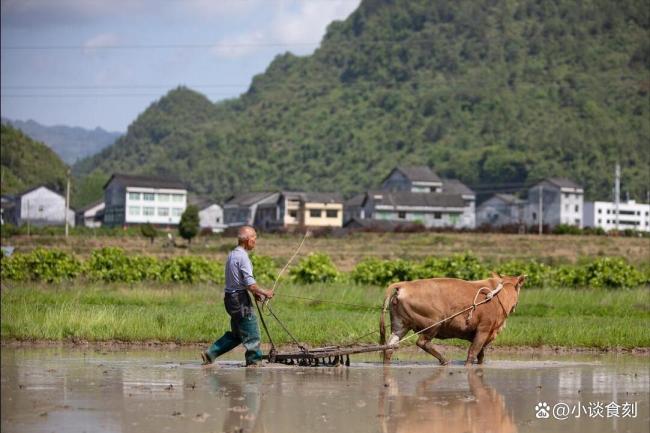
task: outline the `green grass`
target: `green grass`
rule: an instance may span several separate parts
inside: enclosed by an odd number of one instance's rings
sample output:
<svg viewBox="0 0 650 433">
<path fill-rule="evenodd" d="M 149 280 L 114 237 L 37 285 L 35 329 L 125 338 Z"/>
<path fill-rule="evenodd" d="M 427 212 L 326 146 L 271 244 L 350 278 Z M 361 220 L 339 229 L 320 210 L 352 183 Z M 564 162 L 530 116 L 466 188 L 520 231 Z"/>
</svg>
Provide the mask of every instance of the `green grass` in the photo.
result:
<svg viewBox="0 0 650 433">
<path fill-rule="evenodd" d="M 68 285 L 3 284 L 1 332 L 2 339 L 37 340 L 141 341 L 154 340 L 186 343 L 212 341 L 229 328 L 229 319 L 223 308 L 220 287 L 204 285 L 189 286 L 177 285 Z M 570 290 L 560 289 L 524 290 L 515 313 L 508 321 L 506 328 L 495 341 L 496 346 L 531 346 L 548 345 L 570 347 L 615 348 L 650 347 L 650 292 L 646 289 L 624 290 Z M 302 286 L 289 284 L 280 286 L 271 307 L 299 341 L 312 345 L 353 342 L 360 338 L 362 342 L 377 342 L 379 310 L 383 295 L 383 288 L 348 285 L 340 284 Z M 264 315 L 276 344 L 284 344 L 292 342 L 271 316 Z M 457 340 L 447 340 L 446 344 L 463 345 L 468 343 Z M 294 297 L 303 297 L 335 302 L 314 302 Z"/>
</svg>

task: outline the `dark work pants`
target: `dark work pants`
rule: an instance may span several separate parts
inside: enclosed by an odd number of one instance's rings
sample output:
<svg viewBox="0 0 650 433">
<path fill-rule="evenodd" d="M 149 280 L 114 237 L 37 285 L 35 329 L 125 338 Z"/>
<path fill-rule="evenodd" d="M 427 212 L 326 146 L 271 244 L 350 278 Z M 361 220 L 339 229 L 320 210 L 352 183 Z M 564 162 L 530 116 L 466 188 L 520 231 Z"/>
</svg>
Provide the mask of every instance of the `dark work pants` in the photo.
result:
<svg viewBox="0 0 650 433">
<path fill-rule="evenodd" d="M 227 332 L 220 338 L 211 345 L 207 352 L 210 359 L 212 361 L 221 355 L 231 350 L 240 344 L 243 344 L 246 350 L 245 356 L 247 365 L 256 363 L 261 360 L 262 354 L 260 347 L 260 334 L 249 293 L 243 292 L 226 293 L 225 298 L 225 308 L 230 317 L 231 330 Z"/>
</svg>

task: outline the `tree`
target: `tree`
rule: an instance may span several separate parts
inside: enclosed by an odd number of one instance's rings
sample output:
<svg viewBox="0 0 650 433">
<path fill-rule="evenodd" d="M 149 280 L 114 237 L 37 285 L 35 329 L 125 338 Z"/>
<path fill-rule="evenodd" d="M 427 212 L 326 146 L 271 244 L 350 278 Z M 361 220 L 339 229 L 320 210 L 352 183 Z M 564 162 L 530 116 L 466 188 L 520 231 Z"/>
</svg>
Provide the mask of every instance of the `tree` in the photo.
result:
<svg viewBox="0 0 650 433">
<path fill-rule="evenodd" d="M 151 223 L 147 223 L 140 226 L 140 230 L 142 235 L 150 240 L 151 244 L 153 244 L 154 240 L 158 233 Z"/>
<path fill-rule="evenodd" d="M 189 205 L 186 209 L 182 214 L 179 226 L 179 234 L 190 243 L 193 237 L 197 235 L 199 231 L 199 211 L 197 207 L 193 205 Z"/>
</svg>

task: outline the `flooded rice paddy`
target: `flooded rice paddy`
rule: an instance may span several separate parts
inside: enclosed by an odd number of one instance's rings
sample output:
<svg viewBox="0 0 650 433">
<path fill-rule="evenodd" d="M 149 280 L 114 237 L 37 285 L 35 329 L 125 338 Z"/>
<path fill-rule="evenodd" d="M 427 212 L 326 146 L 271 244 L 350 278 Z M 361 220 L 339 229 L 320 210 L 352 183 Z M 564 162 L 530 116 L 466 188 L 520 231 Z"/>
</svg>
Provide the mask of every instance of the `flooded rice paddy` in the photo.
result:
<svg viewBox="0 0 650 433">
<path fill-rule="evenodd" d="M 456 353 L 452 366 L 440 367 L 429 358 L 406 354 L 386 368 L 375 355 L 352 359 L 352 367 L 321 368 L 276 366 L 254 369 L 243 368 L 239 352 L 209 368 L 202 368 L 197 360 L 198 350 L 180 349 L 157 351 L 54 348 L 3 348 L 1 360 L 1 388 L 2 432 L 281 432 L 446 432 L 647 432 L 650 428 L 648 356 L 623 355 L 534 355 L 488 354 L 485 366 L 467 369 L 462 366 L 462 353 Z"/>
</svg>

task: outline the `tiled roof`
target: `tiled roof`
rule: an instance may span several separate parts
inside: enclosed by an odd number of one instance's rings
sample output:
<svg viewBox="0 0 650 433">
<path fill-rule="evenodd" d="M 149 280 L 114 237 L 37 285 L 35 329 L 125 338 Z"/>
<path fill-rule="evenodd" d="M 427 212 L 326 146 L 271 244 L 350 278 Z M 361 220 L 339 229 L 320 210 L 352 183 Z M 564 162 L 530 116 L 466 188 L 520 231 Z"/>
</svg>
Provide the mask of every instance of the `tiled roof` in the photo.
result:
<svg viewBox="0 0 650 433">
<path fill-rule="evenodd" d="M 475 195 L 475 192 L 472 190 L 459 180 L 455 179 L 443 179 L 443 185 L 442 187 L 443 193 L 455 194 L 470 195 Z"/>
<path fill-rule="evenodd" d="M 133 175 L 119 174 L 115 173 L 111 177 L 104 186 L 104 189 L 112 182 L 114 181 L 128 187 L 162 188 L 173 189 L 187 189 L 183 183 L 176 179 L 165 177 L 158 177 L 142 175 Z"/>
<path fill-rule="evenodd" d="M 425 166 L 400 166 L 395 169 L 401 172 L 412 182 L 441 182 L 441 180 L 429 167 Z"/>
<path fill-rule="evenodd" d="M 523 200 L 522 200 L 515 196 L 511 194 L 496 194 L 493 196 L 501 200 L 506 203 L 511 204 L 520 204 L 524 203 Z"/>
<path fill-rule="evenodd" d="M 258 202 L 268 198 L 272 195 L 279 193 L 273 192 L 249 192 L 235 195 L 226 201 L 225 205 L 250 206 Z"/>
<path fill-rule="evenodd" d="M 343 203 L 342 197 L 339 193 L 323 192 L 302 192 L 288 191 L 284 191 L 280 194 L 287 198 L 297 198 L 305 202 L 318 203 Z"/>
<path fill-rule="evenodd" d="M 545 180 L 561 188 L 569 188 L 582 189 L 582 187 L 573 181 L 569 179 L 565 178 L 549 178 Z"/>
</svg>

